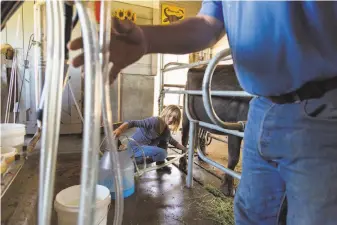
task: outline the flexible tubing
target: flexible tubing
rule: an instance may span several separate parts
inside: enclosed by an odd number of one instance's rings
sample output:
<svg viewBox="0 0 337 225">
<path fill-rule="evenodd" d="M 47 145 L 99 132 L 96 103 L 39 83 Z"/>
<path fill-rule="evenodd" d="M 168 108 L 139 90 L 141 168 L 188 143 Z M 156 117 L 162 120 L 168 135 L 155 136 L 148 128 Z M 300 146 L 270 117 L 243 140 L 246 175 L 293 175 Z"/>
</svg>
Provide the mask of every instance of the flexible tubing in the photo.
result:
<svg viewBox="0 0 337 225">
<path fill-rule="evenodd" d="M 53 42 L 51 42 L 53 50 L 47 49 L 53 51 L 51 62 L 46 62 L 52 64 L 53 71 L 46 76 L 46 87 L 49 92 L 46 92 L 44 110 L 42 132 L 41 153 L 44 152 L 42 157 L 40 171 L 44 171 L 40 177 L 40 187 L 43 185 L 41 196 L 39 196 L 39 209 L 39 225 L 46 225 L 50 224 L 51 219 L 53 195 L 54 195 L 54 188 L 56 164 L 58 146 L 59 136 L 61 111 L 62 97 L 62 81 L 64 70 L 64 21 L 61 19 L 64 13 L 62 1 L 48 1 L 47 4 L 48 10 L 52 14 L 47 16 L 48 22 L 53 21 L 52 26 Z"/>
<path fill-rule="evenodd" d="M 97 31 L 95 19 L 90 9 L 84 6 L 85 3 L 79 0 L 75 0 L 75 4 L 79 17 L 80 25 L 81 23 L 84 51 L 85 90 L 84 115 L 84 124 L 83 147 L 82 161 L 81 178 L 81 189 L 80 206 L 78 218 L 78 225 L 90 225 L 94 224 L 95 218 L 96 190 L 98 170 L 98 158 L 97 149 L 99 148 L 100 134 L 100 124 L 102 92 L 102 70 L 99 59 L 99 53 Z"/>
<path fill-rule="evenodd" d="M 15 107 L 16 101 L 17 83 L 17 70 L 15 70 L 14 75 L 14 92 L 13 107 L 14 112 L 13 115 L 13 121 L 15 124 L 16 120 L 16 111 L 17 111 Z M 21 81 L 24 82 L 24 81 L 25 80 Z"/>
<path fill-rule="evenodd" d="M 123 220 L 124 204 L 122 176 L 115 138 L 113 132 L 113 126 L 111 105 L 110 86 L 109 72 L 112 66 L 109 62 L 109 54 L 111 27 L 111 5 L 110 1 L 101 1 L 100 16 L 100 30 L 99 34 L 100 52 L 100 60 L 102 68 L 102 76 L 103 74 L 102 85 L 104 86 L 102 95 L 103 99 L 103 116 L 104 128 L 107 139 L 108 144 L 110 153 L 110 158 L 113 172 L 114 176 L 114 186 L 116 195 L 115 208 L 114 221 L 113 225 L 121 225 Z"/>
<path fill-rule="evenodd" d="M 47 32 L 48 41 L 47 42 L 47 50 L 46 69 L 45 74 L 46 78 L 45 85 L 43 90 L 43 94 L 45 94 L 46 87 L 47 88 L 49 88 L 49 81 L 51 78 L 53 71 L 53 55 L 55 50 L 54 47 L 55 47 L 54 42 L 54 21 L 53 12 L 51 4 L 53 3 L 49 2 L 46 2 Z M 40 171 L 39 180 L 39 187 L 38 210 L 38 224 L 41 225 L 43 224 L 43 217 L 42 213 L 44 213 L 43 200 L 44 187 L 45 181 L 44 183 L 45 178 L 44 171 L 45 173 L 46 152 L 45 148 L 41 146 L 40 155 L 40 168 L 39 173 Z M 39 105 L 43 107 L 42 100 L 42 98 Z M 44 138 L 42 137 L 41 145 L 44 142 Z M 41 126 L 42 127 L 42 123 L 39 123 Z"/>
<path fill-rule="evenodd" d="M 16 65 L 16 51 L 15 49 L 14 54 L 12 65 L 11 75 L 10 80 L 8 94 L 6 109 L 5 119 L 5 123 L 8 123 L 9 119 L 10 109 L 11 98 L 13 85 L 14 72 Z"/>
</svg>

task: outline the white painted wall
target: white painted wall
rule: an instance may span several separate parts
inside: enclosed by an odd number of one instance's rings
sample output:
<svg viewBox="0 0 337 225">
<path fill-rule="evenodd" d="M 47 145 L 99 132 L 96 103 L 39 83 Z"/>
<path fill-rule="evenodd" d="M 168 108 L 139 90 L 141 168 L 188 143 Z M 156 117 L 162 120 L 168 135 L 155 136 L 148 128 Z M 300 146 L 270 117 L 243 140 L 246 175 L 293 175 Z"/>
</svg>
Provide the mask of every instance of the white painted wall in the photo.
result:
<svg viewBox="0 0 337 225">
<path fill-rule="evenodd" d="M 12 18 L 7 22 L 7 26 L 1 32 L 1 44 L 8 43 L 14 48 L 20 49 L 21 57 L 21 62 L 26 55 L 28 47 L 30 37 L 33 32 L 33 27 L 34 23 L 33 16 L 33 2 L 25 2 L 22 7 L 16 11 Z M 20 108 L 22 111 L 19 116 L 19 122 L 26 122 L 26 118 L 25 111 L 29 109 L 31 104 L 30 99 L 33 98 L 33 95 L 29 95 L 34 81 L 31 79 L 33 74 L 33 68 L 32 66 L 25 71 L 25 76 L 23 79 L 23 69 L 19 71 L 20 80 L 25 80 L 22 91 L 22 95 L 24 100 L 20 103 Z M 33 64 L 33 58 L 34 54 L 32 49 L 29 53 L 28 60 Z M 6 102 L 2 102 L 1 105 L 6 104 Z M 21 87 L 21 82 L 19 82 L 19 87 Z M 30 17 L 32 19 L 26 19 Z"/>
<path fill-rule="evenodd" d="M 34 31 L 34 1 L 26 1 L 17 11 L 7 23 L 7 25 L 1 33 L 1 44 L 6 43 L 10 44 L 14 48 L 22 48 L 25 55 L 28 49 L 29 39 Z M 34 48 L 33 46 L 29 53 L 29 57 L 30 65 L 29 69 L 26 69 L 25 76 L 25 83 L 23 87 L 22 102 L 20 107 L 22 110 L 20 114 L 20 122 L 27 124 L 27 133 L 35 133 L 36 121 L 35 101 L 34 92 L 35 87 L 34 76 Z M 77 133 L 81 131 L 82 125 L 74 105 L 74 102 L 70 95 L 68 87 L 67 86 L 63 93 L 62 102 L 61 125 L 61 133 Z M 80 70 L 72 68 L 71 66 L 70 71 L 71 80 L 69 81 L 71 84 L 77 101 L 81 106 L 80 92 L 81 94 L 81 85 Z M 79 23 L 74 29 L 72 35 L 76 37 L 80 36 L 80 26 Z M 70 52 L 70 59 L 76 55 L 79 54 L 79 51 L 75 52 Z M 2 102 L 1 104 L 6 104 Z"/>
</svg>

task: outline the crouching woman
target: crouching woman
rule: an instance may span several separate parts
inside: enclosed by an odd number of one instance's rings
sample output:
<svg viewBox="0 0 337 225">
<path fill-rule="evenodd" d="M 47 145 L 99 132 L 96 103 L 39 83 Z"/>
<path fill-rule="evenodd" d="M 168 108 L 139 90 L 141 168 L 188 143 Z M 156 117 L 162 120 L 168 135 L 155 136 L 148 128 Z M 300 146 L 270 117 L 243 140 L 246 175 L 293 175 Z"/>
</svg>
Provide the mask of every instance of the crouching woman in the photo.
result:
<svg viewBox="0 0 337 225">
<path fill-rule="evenodd" d="M 128 121 L 124 123 L 118 128 L 113 132 L 117 138 L 128 129 L 135 127 L 137 128 L 135 133 L 131 137 L 139 144 L 137 145 L 132 142 L 130 144 L 134 151 L 135 155 L 136 161 L 139 162 L 143 161 L 143 150 L 150 163 L 151 162 L 156 162 L 157 166 L 158 165 L 164 164 L 167 154 L 168 143 L 181 150 L 186 151 L 186 147 L 177 142 L 171 135 L 171 131 L 177 131 L 181 120 L 181 112 L 178 106 L 174 105 L 169 105 L 164 109 L 159 117 L 153 117 L 147 118 L 143 120 L 134 120 Z M 170 167 L 163 167 L 162 170 L 170 170 Z"/>
</svg>

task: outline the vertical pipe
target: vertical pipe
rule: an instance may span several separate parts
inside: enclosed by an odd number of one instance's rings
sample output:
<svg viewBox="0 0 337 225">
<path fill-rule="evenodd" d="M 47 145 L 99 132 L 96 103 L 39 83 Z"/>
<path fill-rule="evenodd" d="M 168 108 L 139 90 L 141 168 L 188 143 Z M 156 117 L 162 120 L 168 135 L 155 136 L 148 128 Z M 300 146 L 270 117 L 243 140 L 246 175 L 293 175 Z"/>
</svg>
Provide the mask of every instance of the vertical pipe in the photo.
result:
<svg viewBox="0 0 337 225">
<path fill-rule="evenodd" d="M 40 3 L 35 3 L 34 6 L 34 39 L 35 43 L 34 50 L 34 70 L 35 90 L 35 100 L 36 110 L 38 110 L 40 101 L 42 81 L 42 51 L 42 24 L 41 19 L 42 15 L 41 8 L 42 7 Z"/>
<path fill-rule="evenodd" d="M 50 224 L 52 207 L 52 203 L 54 188 L 54 184 L 56 160 L 59 136 L 62 96 L 62 85 L 64 61 L 64 21 L 62 20 L 63 12 L 63 6 L 61 1 L 46 1 L 48 11 L 47 15 L 48 29 L 48 54 L 47 66 L 49 73 L 46 74 L 46 87 L 45 99 L 43 120 L 44 122 L 42 129 L 41 154 L 40 169 L 39 212 L 38 225 L 46 225 Z"/>
<path fill-rule="evenodd" d="M 83 125 L 84 122 L 84 119 L 80 108 L 77 101 L 72 88 L 70 81 L 68 81 L 68 84 L 69 90 L 73 99 L 75 106 L 77 110 L 79 116 Z"/>
<path fill-rule="evenodd" d="M 75 2 L 80 21 L 82 28 L 84 52 L 84 65 L 85 77 L 84 75 L 85 87 L 84 122 L 83 148 L 81 178 L 81 189 L 80 208 L 78 218 L 78 225 L 90 225 L 94 224 L 95 218 L 96 190 L 97 178 L 98 156 L 100 133 L 101 100 L 102 95 L 102 72 L 99 60 L 99 53 L 97 32 L 95 19 L 93 14 L 90 9 L 86 9 L 83 2 L 79 0 L 76 0 Z"/>
<path fill-rule="evenodd" d="M 95 4 L 100 6 L 100 15 L 99 19 L 100 23 L 100 41 L 100 50 L 101 48 L 100 58 L 103 74 L 103 83 L 104 87 L 102 92 L 103 102 L 103 114 L 104 128 L 110 152 L 110 159 L 114 176 L 114 183 L 116 195 L 115 209 L 114 220 L 114 225 L 121 225 L 122 223 L 124 206 L 123 189 L 122 177 L 116 141 L 113 132 L 113 125 L 112 114 L 110 90 L 110 82 L 109 75 L 110 67 L 109 60 L 110 56 L 109 53 L 110 41 L 111 19 L 110 17 L 111 13 L 111 5 L 110 1 L 101 1 L 100 4 Z"/>
<path fill-rule="evenodd" d="M 13 105 L 13 112 L 14 110 L 13 117 L 13 123 L 17 122 L 16 121 L 16 112 L 17 110 L 15 106 L 16 106 L 17 100 L 17 70 L 15 70 L 14 77 L 14 89 L 13 96 L 14 94 Z M 24 81 L 23 79 L 22 84 Z"/>
<path fill-rule="evenodd" d="M 212 103 L 211 92 L 211 83 L 214 72 L 218 63 L 224 58 L 230 56 L 231 52 L 231 50 L 229 49 L 225 49 L 216 54 L 210 61 L 205 71 L 205 72 L 202 84 L 202 95 L 204 107 L 207 114 L 210 119 L 214 124 L 219 126 L 220 127 L 225 129 L 238 130 L 243 130 L 243 127 L 244 128 L 242 123 L 234 123 L 226 122 L 220 119 L 217 115 L 215 111 Z"/>
<path fill-rule="evenodd" d="M 117 79 L 117 93 L 118 91 L 117 98 L 118 96 L 117 107 L 118 115 L 117 120 L 118 122 L 122 121 L 122 73 L 120 73 Z"/>
<path fill-rule="evenodd" d="M 159 62 L 160 72 L 159 79 L 160 87 L 159 100 L 159 104 L 158 115 L 160 115 L 163 109 L 164 95 L 166 94 L 163 92 L 164 86 L 164 79 L 163 62 L 164 56 L 165 55 L 161 54 L 159 56 Z"/>
<path fill-rule="evenodd" d="M 189 135 L 189 139 L 188 158 L 188 171 L 186 180 L 186 184 L 188 188 L 192 188 L 193 186 L 193 165 L 194 147 L 196 134 L 197 126 L 197 122 L 193 121 L 190 121 Z"/>
</svg>

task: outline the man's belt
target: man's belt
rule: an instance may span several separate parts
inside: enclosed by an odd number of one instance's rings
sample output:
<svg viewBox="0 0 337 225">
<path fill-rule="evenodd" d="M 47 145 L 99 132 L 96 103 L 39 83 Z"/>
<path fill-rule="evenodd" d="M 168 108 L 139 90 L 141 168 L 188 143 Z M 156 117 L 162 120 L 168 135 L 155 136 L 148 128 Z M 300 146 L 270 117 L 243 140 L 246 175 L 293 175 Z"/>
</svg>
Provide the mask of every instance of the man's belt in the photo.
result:
<svg viewBox="0 0 337 225">
<path fill-rule="evenodd" d="M 305 84 L 300 88 L 295 91 L 285 94 L 278 96 L 268 96 L 267 98 L 271 100 L 273 102 L 277 104 L 285 104 L 299 102 L 305 100 L 311 99 L 318 98 L 322 97 L 325 93 L 329 91 L 337 88 L 337 77 L 333 77 L 325 80 L 316 81 L 312 81 L 308 82 Z"/>
</svg>

